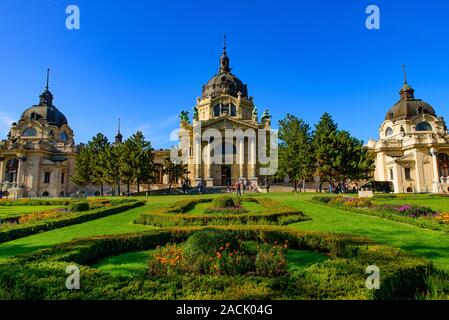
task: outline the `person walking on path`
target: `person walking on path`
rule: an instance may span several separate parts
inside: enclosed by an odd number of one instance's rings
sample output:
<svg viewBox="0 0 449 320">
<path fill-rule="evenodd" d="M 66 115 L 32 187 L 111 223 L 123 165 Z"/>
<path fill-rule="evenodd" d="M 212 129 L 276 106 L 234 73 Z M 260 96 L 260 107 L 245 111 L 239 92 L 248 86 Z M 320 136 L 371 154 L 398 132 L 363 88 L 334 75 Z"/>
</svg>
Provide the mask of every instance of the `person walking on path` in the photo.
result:
<svg viewBox="0 0 449 320">
<path fill-rule="evenodd" d="M 236 192 L 238 196 L 241 196 L 241 184 L 239 180 L 236 182 Z"/>
</svg>

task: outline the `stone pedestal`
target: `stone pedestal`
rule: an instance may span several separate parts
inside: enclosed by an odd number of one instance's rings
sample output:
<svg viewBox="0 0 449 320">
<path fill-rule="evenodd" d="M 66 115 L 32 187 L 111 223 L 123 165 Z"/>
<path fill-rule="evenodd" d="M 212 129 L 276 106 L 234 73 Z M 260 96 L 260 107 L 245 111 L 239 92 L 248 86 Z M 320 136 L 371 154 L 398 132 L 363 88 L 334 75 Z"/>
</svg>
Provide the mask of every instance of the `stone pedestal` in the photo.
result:
<svg viewBox="0 0 449 320">
<path fill-rule="evenodd" d="M 256 177 L 252 177 L 250 180 L 250 184 L 253 185 L 258 186 L 258 178 Z"/>
<path fill-rule="evenodd" d="M 212 187 L 214 186 L 213 182 L 213 178 L 208 178 L 204 181 L 206 181 L 206 187 Z"/>
</svg>

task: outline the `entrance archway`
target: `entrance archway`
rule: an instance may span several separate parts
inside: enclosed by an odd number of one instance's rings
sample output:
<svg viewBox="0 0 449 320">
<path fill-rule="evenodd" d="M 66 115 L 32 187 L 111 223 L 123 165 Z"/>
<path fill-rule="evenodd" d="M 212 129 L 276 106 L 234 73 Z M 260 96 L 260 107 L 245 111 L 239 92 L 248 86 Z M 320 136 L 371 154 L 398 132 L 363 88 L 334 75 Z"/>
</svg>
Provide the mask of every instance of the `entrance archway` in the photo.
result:
<svg viewBox="0 0 449 320">
<path fill-rule="evenodd" d="M 437 160 L 439 177 L 443 177 L 445 178 L 449 177 L 449 157 L 448 155 L 444 153 L 440 153 L 439 155 L 438 153 Z"/>
<path fill-rule="evenodd" d="M 17 175 L 19 163 L 19 160 L 16 158 L 11 158 L 13 159 L 9 159 L 6 163 L 5 177 L 5 181 L 12 183 L 18 182 L 17 181 Z"/>
</svg>

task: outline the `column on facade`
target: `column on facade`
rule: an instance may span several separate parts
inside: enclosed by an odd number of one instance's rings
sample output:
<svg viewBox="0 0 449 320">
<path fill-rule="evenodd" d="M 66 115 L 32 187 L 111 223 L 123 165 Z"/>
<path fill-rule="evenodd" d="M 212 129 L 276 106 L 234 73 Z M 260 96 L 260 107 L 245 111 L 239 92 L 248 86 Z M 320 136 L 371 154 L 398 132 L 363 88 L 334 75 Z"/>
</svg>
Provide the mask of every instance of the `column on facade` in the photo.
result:
<svg viewBox="0 0 449 320">
<path fill-rule="evenodd" d="M 394 193 L 403 193 L 403 187 L 401 181 L 400 183 L 401 177 L 401 166 L 397 163 L 395 162 L 393 166 L 393 177 Z"/>
<path fill-rule="evenodd" d="M 193 145 L 194 159 L 194 179 L 198 181 L 199 180 L 201 180 L 201 162 L 202 154 L 201 156 L 202 151 L 201 140 L 200 136 L 196 136 L 198 137 L 194 137 Z"/>
<path fill-rule="evenodd" d="M 205 147 L 206 154 L 205 161 L 205 166 L 207 170 L 206 175 L 206 184 L 208 187 L 212 187 L 213 185 L 212 159 L 211 155 L 212 149 L 212 142 L 209 141 Z"/>
<path fill-rule="evenodd" d="M 422 182 L 423 184 L 422 177 L 422 172 L 420 167 L 421 165 L 421 161 L 419 161 L 418 156 L 416 148 L 414 151 L 415 169 L 416 188 L 416 192 L 418 193 L 422 192 Z"/>
<path fill-rule="evenodd" d="M 248 167 L 249 165 L 248 175 L 251 179 L 255 179 L 256 177 L 256 152 L 257 154 L 256 147 L 256 141 L 255 137 L 251 137 L 248 139 L 250 146 L 249 150 L 250 148 L 248 159 Z"/>
<path fill-rule="evenodd" d="M 5 176 L 4 172 L 5 168 L 5 164 L 6 160 L 5 159 L 1 159 L 0 162 L 0 183 L 1 183 L 5 180 Z"/>
<path fill-rule="evenodd" d="M 430 151 L 432 157 L 433 175 L 432 190 L 433 193 L 437 193 L 440 191 L 438 190 L 439 180 L 438 166 L 437 159 L 437 151 L 435 148 L 431 148 Z"/>
<path fill-rule="evenodd" d="M 22 181 L 21 177 L 23 169 L 23 161 L 21 157 L 18 157 L 18 164 L 17 175 L 16 179 L 17 185 L 18 187 L 22 182 Z"/>
<path fill-rule="evenodd" d="M 244 179 L 244 162 L 245 152 L 244 143 L 244 139 L 245 138 L 241 137 L 238 142 L 239 144 L 239 170 L 240 178 L 243 179 Z"/>
</svg>

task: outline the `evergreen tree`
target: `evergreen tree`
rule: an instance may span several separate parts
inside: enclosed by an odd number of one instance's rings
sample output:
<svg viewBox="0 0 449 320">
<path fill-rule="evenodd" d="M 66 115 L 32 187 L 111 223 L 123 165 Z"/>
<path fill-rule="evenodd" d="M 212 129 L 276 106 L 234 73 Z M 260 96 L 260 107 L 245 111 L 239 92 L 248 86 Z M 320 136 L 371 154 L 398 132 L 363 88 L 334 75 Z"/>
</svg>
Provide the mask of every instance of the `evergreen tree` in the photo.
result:
<svg viewBox="0 0 449 320">
<path fill-rule="evenodd" d="M 104 193 L 104 185 L 107 181 L 104 174 L 105 167 L 107 166 L 106 153 L 110 146 L 110 144 L 106 136 L 99 132 L 92 140 L 88 142 L 87 147 L 89 150 L 91 162 L 91 174 L 92 184 L 99 186 L 101 190 L 100 193 L 102 197 Z"/>
<path fill-rule="evenodd" d="M 283 120 L 279 121 L 279 129 L 278 133 L 280 141 L 279 148 L 279 174 L 282 176 L 288 176 L 294 183 L 294 190 L 298 191 L 298 182 L 303 181 L 303 187 L 305 179 L 313 174 L 314 163 L 311 145 L 312 138 L 310 131 L 310 126 L 302 120 L 293 115 L 288 114 Z"/>
<path fill-rule="evenodd" d="M 76 159 L 74 170 L 73 175 L 72 173 L 71 180 L 76 184 L 82 186 L 86 186 L 92 183 L 91 176 L 91 162 L 89 149 L 83 145 L 80 147 L 80 151 Z"/>
</svg>

